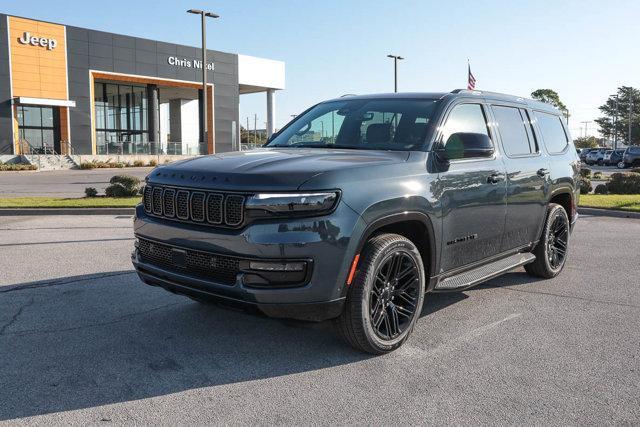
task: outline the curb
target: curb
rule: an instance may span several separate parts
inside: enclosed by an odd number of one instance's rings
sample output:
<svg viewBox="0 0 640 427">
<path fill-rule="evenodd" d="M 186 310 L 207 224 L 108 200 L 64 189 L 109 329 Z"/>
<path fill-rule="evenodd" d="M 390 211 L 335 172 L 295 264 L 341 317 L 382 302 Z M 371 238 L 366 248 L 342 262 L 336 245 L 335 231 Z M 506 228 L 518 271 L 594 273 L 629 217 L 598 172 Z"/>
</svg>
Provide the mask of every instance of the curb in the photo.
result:
<svg viewBox="0 0 640 427">
<path fill-rule="evenodd" d="M 135 208 L 0 208 L 0 216 L 25 216 L 68 215 L 124 215 L 131 216 L 135 214 Z"/>
<path fill-rule="evenodd" d="M 578 212 L 580 215 L 603 216 L 621 218 L 625 218 L 640 219 L 640 212 L 633 212 L 617 210 L 583 207 L 578 207 Z"/>
</svg>

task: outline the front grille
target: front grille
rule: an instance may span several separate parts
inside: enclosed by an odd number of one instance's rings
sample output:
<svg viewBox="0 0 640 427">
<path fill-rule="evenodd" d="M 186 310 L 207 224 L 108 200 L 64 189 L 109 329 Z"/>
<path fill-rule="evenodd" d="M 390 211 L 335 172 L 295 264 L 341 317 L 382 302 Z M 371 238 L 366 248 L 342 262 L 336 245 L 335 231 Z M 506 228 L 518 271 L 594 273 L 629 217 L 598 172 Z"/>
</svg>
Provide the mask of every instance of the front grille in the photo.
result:
<svg viewBox="0 0 640 427">
<path fill-rule="evenodd" d="M 186 249 L 175 249 L 185 255 L 178 264 L 174 258 L 174 248 L 168 245 L 158 243 L 143 239 L 138 239 L 138 246 L 139 255 L 142 261 L 159 267 L 167 270 L 200 278 L 208 279 L 218 283 L 231 286 L 235 284 L 237 274 L 239 273 L 239 259 L 206 252 Z"/>
<path fill-rule="evenodd" d="M 150 215 L 185 222 L 232 227 L 240 227 L 244 220 L 244 211 L 245 195 L 180 189 L 175 189 L 170 187 L 147 185 L 144 190 L 143 197 L 144 210 Z"/>
</svg>

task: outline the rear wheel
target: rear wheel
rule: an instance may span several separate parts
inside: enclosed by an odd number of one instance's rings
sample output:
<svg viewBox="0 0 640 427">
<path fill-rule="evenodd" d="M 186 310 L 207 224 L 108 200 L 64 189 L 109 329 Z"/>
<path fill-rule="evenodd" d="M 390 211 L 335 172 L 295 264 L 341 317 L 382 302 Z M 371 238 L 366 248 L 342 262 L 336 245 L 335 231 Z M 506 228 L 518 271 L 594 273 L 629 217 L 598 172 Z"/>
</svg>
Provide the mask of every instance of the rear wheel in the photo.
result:
<svg viewBox="0 0 640 427">
<path fill-rule="evenodd" d="M 336 320 L 337 329 L 344 340 L 356 349 L 373 354 L 382 354 L 390 352 L 401 346 L 411 333 L 420 314 L 424 298 L 425 286 L 424 266 L 419 252 L 414 244 L 403 236 L 392 234 L 380 234 L 368 241 L 364 248 L 356 276 L 349 289 L 343 313 Z"/>
<path fill-rule="evenodd" d="M 552 278 L 558 275 L 562 270 L 564 266 L 569 248 L 570 226 L 568 216 L 564 208 L 560 205 L 551 203 L 549 207 L 545 224 L 541 238 L 533 252 L 537 259 L 532 263 L 525 265 L 525 269 L 527 273 L 533 276 L 545 278 Z"/>
</svg>

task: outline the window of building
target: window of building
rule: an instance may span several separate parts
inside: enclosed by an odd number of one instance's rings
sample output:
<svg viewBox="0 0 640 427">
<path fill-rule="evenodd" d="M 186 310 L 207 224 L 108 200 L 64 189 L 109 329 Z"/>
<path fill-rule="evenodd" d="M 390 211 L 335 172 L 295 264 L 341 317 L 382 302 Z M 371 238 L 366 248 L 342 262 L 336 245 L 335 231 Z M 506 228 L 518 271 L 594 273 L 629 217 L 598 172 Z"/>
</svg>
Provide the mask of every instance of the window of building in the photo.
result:
<svg viewBox="0 0 640 427">
<path fill-rule="evenodd" d="M 551 153 L 559 153 L 565 150 L 568 144 L 568 138 L 561 121 L 561 117 L 552 114 L 536 111 L 535 115 L 547 149 Z"/>
<path fill-rule="evenodd" d="M 537 144 L 533 134 L 528 114 L 525 110 L 516 107 L 496 106 L 492 106 L 492 108 L 499 130 L 505 152 L 509 156 L 514 156 L 529 155 L 538 152 Z"/>
<path fill-rule="evenodd" d="M 150 153 L 149 135 L 147 111 L 148 107 L 146 86 L 116 84 L 103 82 L 96 82 L 94 88 L 95 121 L 97 154 L 125 154 Z"/>
<path fill-rule="evenodd" d="M 55 116 L 58 113 L 54 107 L 29 106 L 19 105 L 17 108 L 17 116 L 19 131 L 19 136 L 21 144 L 27 145 L 26 150 L 32 152 L 45 154 L 54 152 L 59 145 L 59 140 L 57 125 L 57 120 Z"/>
</svg>

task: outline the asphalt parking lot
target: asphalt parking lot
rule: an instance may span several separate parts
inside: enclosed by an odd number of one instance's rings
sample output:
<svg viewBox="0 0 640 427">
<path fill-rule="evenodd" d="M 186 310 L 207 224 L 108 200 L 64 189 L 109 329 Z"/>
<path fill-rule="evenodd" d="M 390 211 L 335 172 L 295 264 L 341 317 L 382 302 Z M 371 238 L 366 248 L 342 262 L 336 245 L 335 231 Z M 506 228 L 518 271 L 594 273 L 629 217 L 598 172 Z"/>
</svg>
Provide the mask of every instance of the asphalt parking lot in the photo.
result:
<svg viewBox="0 0 640 427">
<path fill-rule="evenodd" d="M 139 283 L 128 258 L 133 244 L 130 217 L 21 217 L 0 217 L 0 420 L 36 423 L 113 423 L 324 424 L 636 424 L 640 423 L 640 220 L 582 216 L 572 237 L 569 261 L 561 277 L 545 281 L 531 279 L 521 269 L 464 293 L 430 295 L 413 336 L 401 350 L 379 358 L 354 352 L 339 341 L 329 325 L 275 320 L 200 304 Z"/>
</svg>

